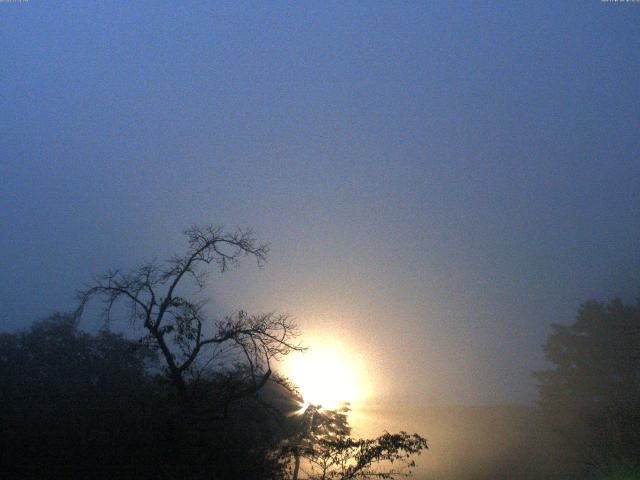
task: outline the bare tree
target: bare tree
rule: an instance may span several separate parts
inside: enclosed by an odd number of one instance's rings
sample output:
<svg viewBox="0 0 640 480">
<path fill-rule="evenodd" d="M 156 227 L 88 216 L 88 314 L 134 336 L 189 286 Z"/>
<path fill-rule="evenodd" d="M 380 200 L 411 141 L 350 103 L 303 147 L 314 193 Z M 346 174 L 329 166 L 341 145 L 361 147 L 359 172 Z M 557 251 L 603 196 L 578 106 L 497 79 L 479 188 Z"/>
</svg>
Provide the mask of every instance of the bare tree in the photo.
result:
<svg viewBox="0 0 640 480">
<path fill-rule="evenodd" d="M 208 365 L 223 353 L 236 361 L 234 380 L 229 377 L 225 399 L 227 403 L 236 398 L 257 393 L 269 379 L 277 379 L 272 370 L 272 362 L 293 351 L 304 350 L 297 341 L 300 332 L 294 321 L 286 315 L 267 314 L 251 315 L 243 311 L 216 321 L 210 320 L 204 307 L 206 302 L 199 295 L 207 284 L 207 277 L 213 265 L 222 273 L 236 267 L 242 257 L 254 257 L 260 267 L 266 259 L 269 245 L 257 243 L 251 231 L 238 230 L 229 234 L 220 227 L 207 226 L 193 227 L 184 232 L 189 242 L 185 254 L 175 256 L 163 263 L 148 262 L 129 272 L 111 271 L 96 278 L 93 284 L 78 293 L 79 303 L 77 315 L 81 316 L 87 303 L 95 298 L 104 303 L 104 320 L 108 323 L 113 307 L 122 302 L 127 308 L 128 321 L 143 326 L 147 334 L 142 340 L 159 349 L 164 359 L 168 373 L 184 406 L 193 413 L 194 401 L 189 380 L 197 377 L 198 366 Z"/>
</svg>

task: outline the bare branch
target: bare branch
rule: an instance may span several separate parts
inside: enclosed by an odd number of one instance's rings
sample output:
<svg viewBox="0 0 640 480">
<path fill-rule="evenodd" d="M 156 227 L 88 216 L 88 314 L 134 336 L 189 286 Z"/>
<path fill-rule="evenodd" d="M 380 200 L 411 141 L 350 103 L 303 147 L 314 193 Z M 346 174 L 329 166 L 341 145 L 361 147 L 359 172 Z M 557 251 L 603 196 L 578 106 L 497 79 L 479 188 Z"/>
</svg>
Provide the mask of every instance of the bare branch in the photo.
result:
<svg viewBox="0 0 640 480">
<path fill-rule="evenodd" d="M 174 256 L 162 265 L 154 261 L 142 265 L 128 273 L 110 271 L 95 280 L 93 285 L 78 293 L 79 305 L 76 316 L 81 316 L 86 304 L 95 298 L 105 305 L 105 323 L 113 307 L 119 302 L 128 308 L 128 319 L 132 324 L 141 321 L 148 334 L 143 341 L 152 343 L 162 352 L 168 372 L 185 404 L 191 404 L 188 378 L 199 378 L 201 372 L 192 372 L 205 349 L 214 350 L 203 365 L 208 365 L 214 360 L 216 348 L 227 344 L 229 357 L 236 360 L 244 357 L 244 373 L 249 385 L 233 385 L 224 395 L 227 400 L 256 393 L 272 376 L 271 359 L 279 359 L 290 352 L 304 350 L 297 340 L 299 333 L 297 325 L 289 316 L 272 314 L 250 315 L 242 311 L 216 322 L 208 319 L 205 310 L 205 302 L 188 293 L 204 289 L 212 263 L 221 272 L 237 267 L 242 257 L 253 256 L 261 267 L 268 255 L 268 245 L 257 242 L 252 231 L 239 229 L 231 233 L 226 232 L 220 227 L 209 226 L 199 227 L 194 226 L 184 232 L 187 238 L 187 248 L 184 254 Z M 214 329 L 208 338 L 204 337 L 205 326 L 208 322 Z"/>
</svg>

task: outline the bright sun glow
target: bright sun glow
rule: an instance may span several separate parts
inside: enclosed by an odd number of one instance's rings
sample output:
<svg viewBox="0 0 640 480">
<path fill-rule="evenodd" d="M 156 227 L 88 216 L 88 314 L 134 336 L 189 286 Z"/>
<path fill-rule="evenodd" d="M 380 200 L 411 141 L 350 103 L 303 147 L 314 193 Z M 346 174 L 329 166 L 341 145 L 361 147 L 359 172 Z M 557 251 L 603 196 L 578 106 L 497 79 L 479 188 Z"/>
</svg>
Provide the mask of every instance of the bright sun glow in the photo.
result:
<svg viewBox="0 0 640 480">
<path fill-rule="evenodd" d="M 320 405 L 326 409 L 333 409 L 339 407 L 342 402 L 353 402 L 362 397 L 361 376 L 357 374 L 357 363 L 342 349 L 335 346 L 324 345 L 310 346 L 309 351 L 293 356 L 287 363 L 287 369 L 288 375 L 299 388 L 304 400 L 307 404 Z"/>
</svg>

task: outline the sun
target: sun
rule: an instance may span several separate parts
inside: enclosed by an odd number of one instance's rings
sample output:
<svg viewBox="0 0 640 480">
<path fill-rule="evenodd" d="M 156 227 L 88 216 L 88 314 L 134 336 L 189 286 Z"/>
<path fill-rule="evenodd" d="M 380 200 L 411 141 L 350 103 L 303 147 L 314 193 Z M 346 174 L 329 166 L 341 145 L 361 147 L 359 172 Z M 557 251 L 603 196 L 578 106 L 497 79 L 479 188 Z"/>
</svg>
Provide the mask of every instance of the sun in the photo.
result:
<svg viewBox="0 0 640 480">
<path fill-rule="evenodd" d="M 316 345 L 310 347 L 308 351 L 292 356 L 288 361 L 286 367 L 288 377 L 297 385 L 305 403 L 320 406 L 325 409 L 335 409 L 345 402 L 352 403 L 360 398 L 362 393 L 361 378 L 357 371 L 357 361 L 343 349 L 336 345 Z"/>
</svg>

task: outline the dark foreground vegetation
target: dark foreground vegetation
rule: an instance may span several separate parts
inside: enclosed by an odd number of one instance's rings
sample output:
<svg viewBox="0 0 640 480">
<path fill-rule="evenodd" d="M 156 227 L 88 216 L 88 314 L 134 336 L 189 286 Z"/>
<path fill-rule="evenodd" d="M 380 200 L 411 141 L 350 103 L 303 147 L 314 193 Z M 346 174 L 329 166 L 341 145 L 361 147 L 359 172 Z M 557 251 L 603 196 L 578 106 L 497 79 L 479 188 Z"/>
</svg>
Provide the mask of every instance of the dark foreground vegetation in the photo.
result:
<svg viewBox="0 0 640 480">
<path fill-rule="evenodd" d="M 229 421 L 202 431 L 186 417 L 173 387 L 160 372 L 157 354 L 147 347 L 106 331 L 94 336 L 80 331 L 73 316 L 56 315 L 35 325 L 27 332 L 0 337 L 1 420 L 2 428 L 1 447 L 4 472 L 11 478 L 202 478 L 205 473 L 214 477 L 259 478 L 262 473 L 277 469 L 277 458 L 272 461 L 263 453 L 285 435 L 286 423 L 280 423 L 248 399 L 236 405 L 238 422 Z M 215 388 L 218 381 L 212 379 L 201 382 L 200 389 Z"/>
<path fill-rule="evenodd" d="M 206 267 L 214 263 L 223 271 L 235 265 L 243 255 L 263 260 L 268 249 L 244 231 L 230 235 L 209 227 L 187 231 L 188 249 L 165 264 L 147 263 L 127 273 L 109 272 L 80 293 L 80 308 L 75 313 L 54 315 L 21 332 L 0 334 L 0 457 L 2 478 L 29 479 L 333 479 L 394 478 L 410 473 L 416 455 L 428 447 L 424 438 L 403 432 L 366 439 L 352 438 L 348 420 L 348 406 L 330 412 L 309 404 L 303 408 L 294 385 L 272 371 L 272 363 L 301 348 L 296 324 L 284 315 L 240 313 L 211 322 L 199 294 L 206 283 Z M 429 469 L 443 479 L 576 479 L 581 478 L 640 479 L 640 307 L 615 300 L 609 303 L 587 302 L 579 310 L 575 324 L 553 327 L 544 349 L 552 368 L 535 373 L 540 389 L 538 407 L 496 412 L 469 410 L 452 417 L 439 412 L 432 419 L 446 429 L 458 429 L 460 439 L 442 436 L 433 453 L 446 451 L 446 441 L 461 448 L 449 450 L 451 469 Z M 105 307 L 104 327 L 95 334 L 80 329 L 81 315 L 87 303 L 99 299 Z M 112 312 L 123 317 L 146 333 L 138 339 L 109 331 Z M 475 443 L 470 425 L 481 417 L 486 418 Z M 470 417 L 455 428 L 454 423 L 463 415 Z"/>
<path fill-rule="evenodd" d="M 165 263 L 148 262 L 128 272 L 111 271 L 95 279 L 94 284 L 79 293 L 79 310 L 66 316 L 58 314 L 33 325 L 28 331 L 0 335 L 0 413 L 2 478 L 130 479 L 354 479 L 375 476 L 390 478 L 406 474 L 413 465 L 413 457 L 428 447 L 424 438 L 416 434 L 386 433 L 371 439 L 353 439 L 347 417 L 348 405 L 334 412 L 303 404 L 294 386 L 273 371 L 272 364 L 292 352 L 303 350 L 296 324 L 287 315 L 239 313 L 212 321 L 202 296 L 212 264 L 223 272 L 237 265 L 241 257 L 252 256 L 260 263 L 266 258 L 267 245 L 257 243 L 250 232 L 227 233 L 216 227 L 193 228 L 186 232 L 188 248 Z M 95 336 L 78 328 L 87 303 L 101 301 L 104 307 L 103 328 Z M 133 340 L 108 330 L 114 312 L 146 333 Z"/>
<path fill-rule="evenodd" d="M 32 326 L 27 332 L 0 335 L 0 397 L 3 407 L 0 417 L 3 478 L 68 478 L 72 479 L 157 478 L 177 479 L 258 478 L 292 478 L 296 464 L 315 465 L 315 473 L 325 470 L 326 478 L 358 478 L 376 464 L 393 459 L 398 465 L 427 446 L 418 435 L 386 434 L 374 439 L 363 440 L 350 437 L 346 407 L 340 411 L 321 411 L 311 406 L 300 412 L 300 400 L 294 393 L 272 381 L 266 382 L 258 394 L 247 396 L 220 407 L 226 409 L 226 414 L 206 419 L 188 412 L 172 384 L 163 373 L 156 352 L 143 344 L 106 331 L 94 335 L 78 330 L 76 317 L 70 315 L 55 315 Z M 198 379 L 196 400 L 215 402 L 215 392 L 227 391 L 234 377 L 241 378 L 242 374 L 227 370 L 224 374 Z M 406 468 L 385 468 L 388 474 L 406 472 Z"/>
</svg>

